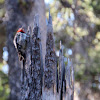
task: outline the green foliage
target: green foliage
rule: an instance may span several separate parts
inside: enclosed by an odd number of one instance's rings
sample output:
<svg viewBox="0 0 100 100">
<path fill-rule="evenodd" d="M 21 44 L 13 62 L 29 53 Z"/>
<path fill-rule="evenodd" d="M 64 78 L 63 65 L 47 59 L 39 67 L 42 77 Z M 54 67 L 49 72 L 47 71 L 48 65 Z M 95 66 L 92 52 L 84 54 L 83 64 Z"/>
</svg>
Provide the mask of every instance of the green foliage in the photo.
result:
<svg viewBox="0 0 100 100">
<path fill-rule="evenodd" d="M 4 4 L 4 1 L 6 0 L 0 0 L 0 4 Z"/>
<path fill-rule="evenodd" d="M 0 0 L 0 18 L 4 17 L 5 15 L 5 11 L 4 4 L 5 0 Z"/>
<path fill-rule="evenodd" d="M 0 9 L 0 17 L 4 17 L 5 13 L 5 10 L 4 9 Z"/>
<path fill-rule="evenodd" d="M 94 13 L 97 15 L 99 15 L 100 11 L 100 0 L 91 0 L 91 5 L 93 8 Z"/>
<path fill-rule="evenodd" d="M 0 100 L 6 100 L 8 98 L 10 91 L 8 81 L 8 75 L 5 74 L 2 70 L 3 65 L 4 64 L 0 63 Z"/>
</svg>

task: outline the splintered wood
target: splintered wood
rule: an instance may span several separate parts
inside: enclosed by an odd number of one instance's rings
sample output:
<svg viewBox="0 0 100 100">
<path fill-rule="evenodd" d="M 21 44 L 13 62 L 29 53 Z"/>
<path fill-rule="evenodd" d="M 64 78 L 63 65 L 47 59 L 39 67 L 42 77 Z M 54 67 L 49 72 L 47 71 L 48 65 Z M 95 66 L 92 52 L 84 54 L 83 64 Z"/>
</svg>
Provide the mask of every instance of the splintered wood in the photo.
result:
<svg viewBox="0 0 100 100">
<path fill-rule="evenodd" d="M 43 66 L 42 48 L 41 41 L 41 35 L 39 25 L 39 15 L 35 16 L 34 20 L 34 24 L 33 33 L 31 27 L 28 28 L 27 36 L 27 41 L 26 56 L 26 60 L 24 68 L 21 70 L 25 70 L 24 73 L 24 79 L 22 79 L 22 86 L 21 90 L 22 96 L 21 100 L 73 100 L 74 96 L 74 69 L 72 61 L 72 59 L 67 58 L 67 66 L 65 66 L 64 59 L 63 50 L 61 42 L 60 43 L 60 47 L 58 60 L 57 58 L 55 48 L 55 43 L 53 34 L 52 19 L 52 18 L 49 11 L 49 18 L 47 26 L 47 32 L 46 49 L 45 62 L 45 66 Z"/>
</svg>

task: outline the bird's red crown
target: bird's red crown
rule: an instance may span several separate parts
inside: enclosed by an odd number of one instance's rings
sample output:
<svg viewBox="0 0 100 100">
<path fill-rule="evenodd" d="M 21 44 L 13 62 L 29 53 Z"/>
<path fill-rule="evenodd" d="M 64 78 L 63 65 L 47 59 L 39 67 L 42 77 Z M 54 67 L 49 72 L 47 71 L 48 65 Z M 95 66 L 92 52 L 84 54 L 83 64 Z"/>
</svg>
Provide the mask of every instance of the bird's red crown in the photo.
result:
<svg viewBox="0 0 100 100">
<path fill-rule="evenodd" d="M 23 28 L 19 28 L 17 32 L 20 32 L 25 33 L 24 29 Z"/>
</svg>

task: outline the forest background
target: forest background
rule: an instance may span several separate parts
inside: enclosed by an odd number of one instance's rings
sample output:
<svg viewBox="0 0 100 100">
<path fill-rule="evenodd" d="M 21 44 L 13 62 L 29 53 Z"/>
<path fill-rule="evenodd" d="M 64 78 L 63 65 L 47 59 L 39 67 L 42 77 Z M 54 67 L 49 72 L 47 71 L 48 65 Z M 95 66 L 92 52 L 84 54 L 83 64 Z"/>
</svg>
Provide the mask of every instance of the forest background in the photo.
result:
<svg viewBox="0 0 100 100">
<path fill-rule="evenodd" d="M 48 17 L 49 8 L 53 19 L 53 27 L 55 39 L 56 54 L 58 55 L 59 45 L 60 39 L 62 42 L 64 51 L 64 55 L 65 57 L 69 57 L 70 56 L 73 60 L 74 67 L 75 71 L 75 92 L 74 94 L 75 100 L 99 100 L 100 96 L 100 0 L 45 0 L 41 0 L 41 2 L 37 0 L 36 5 L 34 4 L 31 5 L 30 3 L 31 2 L 35 2 L 34 0 L 28 0 L 31 1 L 25 0 L 16 0 L 16 2 L 13 0 L 0 0 L 0 100 L 5 100 L 9 98 L 10 94 L 10 88 L 9 84 L 11 80 L 9 77 L 9 71 L 13 70 L 14 68 L 8 66 L 12 66 L 12 61 L 9 61 L 15 56 L 13 48 L 12 51 L 8 48 L 12 48 L 13 44 L 11 40 L 13 40 L 14 35 L 17 29 L 22 26 L 23 24 L 26 29 L 26 23 L 28 27 L 28 25 L 32 25 L 33 19 L 33 17 L 37 12 L 40 16 L 40 22 L 45 22 L 39 25 L 41 26 L 42 25 L 41 31 L 44 32 L 44 37 L 43 35 L 42 40 L 45 36 L 46 35 L 44 30 L 46 30 L 46 21 L 47 21 L 46 17 Z M 9 9 L 13 9 L 15 11 L 14 12 L 9 11 Z M 65 58 L 65 62 L 67 65 L 67 61 Z M 17 8 L 17 4 L 18 2 L 19 6 Z M 11 54 L 13 57 L 8 56 Z M 43 43 L 46 41 L 41 41 Z M 14 80 L 16 76 L 15 76 L 13 80 Z M 8 35 L 11 34 L 13 35 Z"/>
</svg>

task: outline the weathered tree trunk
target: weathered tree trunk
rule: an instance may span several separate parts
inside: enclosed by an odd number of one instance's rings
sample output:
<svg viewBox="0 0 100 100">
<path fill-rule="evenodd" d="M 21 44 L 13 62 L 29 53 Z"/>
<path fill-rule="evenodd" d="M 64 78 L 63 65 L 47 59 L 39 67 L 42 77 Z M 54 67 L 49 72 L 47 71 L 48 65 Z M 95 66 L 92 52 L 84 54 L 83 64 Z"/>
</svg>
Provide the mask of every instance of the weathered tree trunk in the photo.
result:
<svg viewBox="0 0 100 100">
<path fill-rule="evenodd" d="M 21 49 L 22 51 L 25 50 L 25 55 L 22 66 L 21 71 L 22 80 L 21 81 L 21 94 L 22 98 L 19 99 L 24 100 L 52 100 L 64 100 L 68 99 L 69 100 L 73 100 L 74 92 L 74 71 L 71 60 L 68 60 L 68 64 L 66 68 L 65 67 L 63 52 L 63 50 L 60 42 L 59 59 L 59 66 L 57 66 L 57 59 L 55 51 L 55 46 L 53 33 L 52 20 L 50 13 L 49 14 L 49 19 L 47 27 L 47 35 L 46 46 L 45 65 L 43 69 L 43 65 L 42 49 L 41 40 L 41 35 L 39 25 L 39 16 L 35 16 L 34 20 L 34 24 L 33 33 L 30 26 L 29 31 L 25 33 L 27 38 L 25 40 L 27 44 L 26 47 L 26 49 Z M 23 39 L 24 38 L 20 35 L 17 40 Z M 22 45 L 18 42 L 20 46 Z M 59 72 L 58 74 L 58 70 L 59 68 Z"/>
<path fill-rule="evenodd" d="M 27 42 L 26 57 L 25 66 L 22 67 L 25 67 L 25 70 L 21 69 L 23 70 L 25 74 L 24 75 L 24 79 L 22 79 L 22 100 L 42 100 L 42 83 L 43 67 L 43 63 L 42 52 L 41 37 L 40 29 L 38 25 L 39 25 L 38 20 L 38 16 L 35 16 L 34 23 L 34 28 L 32 33 L 30 28 L 29 33 L 31 33 L 27 35 L 30 37 L 27 38 Z M 23 74 L 22 72 L 21 74 Z"/>
<path fill-rule="evenodd" d="M 26 30 L 28 25 L 33 25 L 33 21 L 32 21 L 35 14 L 38 13 L 40 17 L 40 21 L 38 22 L 42 22 L 40 24 L 41 33 L 42 35 L 42 39 L 43 57 L 45 54 L 45 49 L 46 33 L 46 26 L 45 11 L 44 0 L 5 0 L 6 12 L 6 16 L 5 14 L 6 19 L 6 23 L 7 39 L 7 44 L 9 55 L 8 63 L 9 67 L 9 76 L 10 92 L 10 100 L 20 100 L 21 97 L 20 92 L 21 84 L 20 80 L 21 74 L 21 68 L 19 63 L 17 54 L 13 44 L 14 33 L 15 35 L 16 31 L 18 28 L 23 26 Z"/>
<path fill-rule="evenodd" d="M 49 19 L 47 27 L 47 33 L 46 48 L 46 53 L 45 60 L 44 75 L 44 85 L 43 83 L 44 87 L 43 100 L 48 100 L 53 99 L 54 100 L 54 99 L 56 95 L 57 88 L 56 87 L 56 83 L 57 81 L 56 76 L 57 72 L 56 74 L 57 66 L 57 59 L 56 61 L 57 57 L 56 59 L 55 46 L 53 33 L 52 18 L 50 14 L 50 11 L 49 13 Z"/>
<path fill-rule="evenodd" d="M 52 22 L 52 18 L 49 12 L 49 19 L 47 27 L 47 33 L 46 50 L 45 63 L 44 72 L 44 76 L 43 74 L 44 78 L 43 91 L 43 100 L 73 100 L 74 94 L 74 70 L 72 62 L 72 60 L 68 60 L 68 63 L 66 69 L 65 66 L 63 52 L 62 46 L 60 42 L 59 58 L 59 66 L 57 66 L 57 58 L 55 53 L 55 49 L 54 45 L 55 45 L 53 33 Z M 58 71 L 57 69 L 59 69 L 59 73 Z"/>
<path fill-rule="evenodd" d="M 66 93 L 65 100 L 67 99 L 70 100 L 74 100 L 74 69 L 72 61 L 73 60 L 68 58 L 68 63 L 66 69 L 66 76 L 65 74 L 66 78 Z"/>
<path fill-rule="evenodd" d="M 45 41 L 46 39 L 46 26 L 45 21 L 44 10 L 40 7 L 44 7 L 43 4 L 43 0 L 29 0 L 31 1 L 23 0 L 6 0 L 6 5 L 7 13 L 6 11 L 7 21 L 7 27 L 6 25 L 7 33 L 7 43 L 9 55 L 9 61 L 8 59 L 9 69 L 9 79 L 10 87 L 11 91 L 10 100 L 56 100 L 64 100 L 68 99 L 69 100 L 73 100 L 74 90 L 74 86 L 73 81 L 74 83 L 74 77 L 72 64 L 67 63 L 69 67 L 65 68 L 64 59 L 62 48 L 60 48 L 60 53 L 59 58 L 60 58 L 59 62 L 60 62 L 58 67 L 57 64 L 57 60 L 55 52 L 55 46 L 53 34 L 52 19 L 52 18 L 49 12 L 49 19 L 47 27 L 47 41 Z M 18 60 L 18 57 L 12 41 L 13 41 L 14 33 L 16 32 L 16 28 L 17 28 L 22 25 L 26 30 L 28 25 L 32 26 L 33 22 L 33 18 L 35 14 L 39 14 L 40 19 L 40 21 L 38 17 L 35 17 L 33 33 L 30 27 L 27 33 L 26 31 L 27 36 L 27 40 L 26 57 L 25 61 L 22 62 L 22 67 Z M 46 57 L 45 54 L 45 43 L 46 45 Z M 43 70 L 43 62 L 45 65 Z M 44 62 L 44 57 L 45 59 L 45 63 Z M 59 72 L 58 74 L 58 70 L 59 68 Z"/>
</svg>

